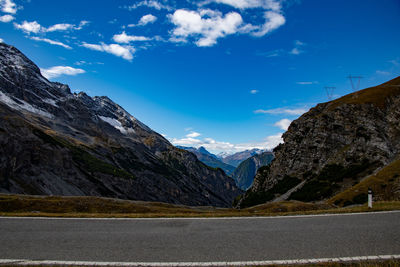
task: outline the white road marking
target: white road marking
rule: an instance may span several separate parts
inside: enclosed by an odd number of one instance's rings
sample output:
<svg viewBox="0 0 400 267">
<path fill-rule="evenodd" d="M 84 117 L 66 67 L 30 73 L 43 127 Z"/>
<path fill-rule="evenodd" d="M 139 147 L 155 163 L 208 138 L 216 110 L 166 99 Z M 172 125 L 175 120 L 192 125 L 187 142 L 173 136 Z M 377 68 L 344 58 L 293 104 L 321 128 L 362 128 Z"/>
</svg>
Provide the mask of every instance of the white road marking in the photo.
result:
<svg viewBox="0 0 400 267">
<path fill-rule="evenodd" d="M 18 219 L 41 220 L 232 220 L 255 219 L 269 219 L 292 218 L 300 218 L 319 217 L 342 216 L 365 215 L 381 214 L 396 213 L 400 213 L 400 210 L 394 210 L 392 211 L 387 211 L 365 212 L 340 213 L 336 213 L 328 214 L 330 213 L 322 214 L 301 215 L 297 215 L 265 216 L 255 216 L 233 217 L 176 217 L 148 218 L 90 218 L 58 217 L 29 217 L 7 216 L 0 216 L 0 219 Z"/>
<path fill-rule="evenodd" d="M 248 266 L 271 265 L 283 265 L 306 264 L 311 264 L 331 262 L 348 262 L 371 261 L 393 260 L 400 259 L 400 255 L 378 255 L 374 256 L 360 256 L 348 257 L 326 258 L 301 259 L 283 260 L 250 261 L 220 262 L 106 262 L 84 261 L 68 261 L 46 260 L 9 259 L 0 259 L 0 264 L 9 264 L 17 266 L 27 266 L 25 265 L 34 266 L 83 266 L 153 266 L 157 267 L 172 266 L 225 266 Z"/>
</svg>

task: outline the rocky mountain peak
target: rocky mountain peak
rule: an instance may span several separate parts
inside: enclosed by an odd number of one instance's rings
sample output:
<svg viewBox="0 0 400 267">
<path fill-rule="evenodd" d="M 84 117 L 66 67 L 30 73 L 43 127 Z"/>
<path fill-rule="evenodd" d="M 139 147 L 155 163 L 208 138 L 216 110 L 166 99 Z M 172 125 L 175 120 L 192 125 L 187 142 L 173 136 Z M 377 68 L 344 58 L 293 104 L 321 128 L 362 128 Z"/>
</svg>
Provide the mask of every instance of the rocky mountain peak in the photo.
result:
<svg viewBox="0 0 400 267">
<path fill-rule="evenodd" d="M 197 160 L 193 154 L 174 147 L 163 137 L 138 120 L 117 104 L 107 97 L 91 97 L 83 92 L 72 94 L 68 86 L 60 83 L 51 82 L 42 76 L 38 67 L 17 49 L 2 42 L 0 46 L 0 122 L 0 192 L 29 194 L 80 195 L 92 195 L 152 201 L 159 201 L 191 205 L 203 205 L 230 206 L 235 196 L 241 192 L 235 185 L 234 181 L 221 171 L 206 166 Z"/>
</svg>

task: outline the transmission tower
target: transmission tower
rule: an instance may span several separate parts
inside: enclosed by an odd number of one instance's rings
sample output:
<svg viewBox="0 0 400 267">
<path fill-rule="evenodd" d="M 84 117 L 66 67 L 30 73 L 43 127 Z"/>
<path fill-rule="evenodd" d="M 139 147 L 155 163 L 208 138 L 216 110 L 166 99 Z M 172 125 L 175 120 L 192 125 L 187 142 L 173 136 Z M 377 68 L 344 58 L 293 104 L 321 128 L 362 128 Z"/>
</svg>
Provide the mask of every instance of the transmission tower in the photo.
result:
<svg viewBox="0 0 400 267">
<path fill-rule="evenodd" d="M 334 90 L 337 88 L 335 87 L 331 87 L 325 86 L 327 87 L 323 87 L 325 88 L 328 99 L 330 102 L 333 98 L 333 96 Z"/>
<path fill-rule="evenodd" d="M 349 79 L 352 87 L 353 92 L 358 91 L 360 86 L 360 80 L 364 77 L 360 76 L 355 76 L 349 75 L 347 78 Z"/>
</svg>

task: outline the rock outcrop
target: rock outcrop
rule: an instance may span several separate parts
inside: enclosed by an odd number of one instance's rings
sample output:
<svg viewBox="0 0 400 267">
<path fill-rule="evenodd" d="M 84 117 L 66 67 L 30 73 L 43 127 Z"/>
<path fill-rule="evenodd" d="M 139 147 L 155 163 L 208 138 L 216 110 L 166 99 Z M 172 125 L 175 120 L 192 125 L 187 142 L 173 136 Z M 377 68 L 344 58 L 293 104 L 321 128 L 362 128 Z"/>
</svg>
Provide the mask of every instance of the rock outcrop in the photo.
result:
<svg viewBox="0 0 400 267">
<path fill-rule="evenodd" d="M 274 149 L 275 158 L 269 166 L 259 169 L 252 186 L 240 200 L 239 205 L 248 206 L 270 201 L 292 189 L 298 187 L 288 198 L 305 201 L 319 201 L 330 197 L 359 182 L 364 178 L 397 159 L 400 152 L 400 76 L 381 85 L 356 92 L 330 102 L 319 104 L 296 120 L 292 122 L 287 132 L 283 134 L 284 143 Z"/>
<path fill-rule="evenodd" d="M 229 207 L 236 196 L 241 193 L 231 178 L 222 171 L 211 168 L 198 161 L 195 155 L 184 150 L 176 148 L 160 135 L 149 128 L 107 97 L 91 97 L 82 92 L 74 95 L 66 85 L 49 81 L 42 76 L 38 67 L 17 49 L 4 43 L 0 44 L 0 192 L 7 193 L 50 195 L 102 196 L 136 200 L 157 201 L 189 205 L 209 205 Z"/>
</svg>

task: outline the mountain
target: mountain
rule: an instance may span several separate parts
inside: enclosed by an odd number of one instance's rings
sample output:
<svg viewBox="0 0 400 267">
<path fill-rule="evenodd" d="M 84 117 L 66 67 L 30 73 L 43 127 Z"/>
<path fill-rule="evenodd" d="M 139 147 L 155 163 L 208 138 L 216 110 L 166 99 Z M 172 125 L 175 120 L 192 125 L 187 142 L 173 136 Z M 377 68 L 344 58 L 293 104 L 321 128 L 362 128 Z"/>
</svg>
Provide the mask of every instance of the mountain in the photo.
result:
<svg viewBox="0 0 400 267">
<path fill-rule="evenodd" d="M 209 205 L 225 207 L 231 206 L 232 201 L 241 191 L 236 186 L 233 180 L 220 170 L 211 168 L 198 161 L 195 155 L 184 150 L 176 148 L 160 135 L 132 116 L 120 106 L 107 97 L 91 97 L 84 93 L 72 94 L 68 86 L 60 83 L 51 82 L 42 76 L 38 67 L 14 47 L 1 43 L 0 50 L 0 192 L 5 193 L 48 195 L 100 196 L 134 200 L 157 201 L 189 205 Z"/>
<path fill-rule="evenodd" d="M 223 158 L 229 156 L 230 155 L 232 155 L 227 152 L 223 151 L 221 152 L 216 155 L 217 157 L 218 158 L 222 160 Z"/>
<path fill-rule="evenodd" d="M 199 147 L 198 149 L 192 147 L 176 146 L 179 148 L 184 149 L 191 152 L 195 154 L 198 159 L 205 164 L 211 167 L 217 168 L 221 168 L 227 175 L 231 176 L 235 169 L 235 167 L 222 162 L 218 159 L 216 155 L 213 154 L 208 151 L 203 147 Z"/>
<path fill-rule="evenodd" d="M 319 104 L 296 120 L 292 122 L 287 132 L 283 134 L 284 143 L 274 149 L 275 157 L 271 164 L 258 170 L 252 186 L 239 200 L 239 206 L 245 207 L 269 201 L 291 199 L 303 201 L 315 201 L 326 200 L 338 206 L 342 206 L 366 202 L 366 187 L 372 187 L 375 199 L 380 200 L 400 199 L 400 76 L 390 81 L 383 84 L 356 92 L 326 103 Z"/>
<path fill-rule="evenodd" d="M 253 149 L 251 150 L 247 150 L 235 153 L 236 154 L 229 155 L 222 158 L 222 161 L 227 164 L 231 165 L 235 167 L 239 167 L 237 166 L 243 161 L 249 158 L 254 155 L 264 152 L 263 150 L 257 149 Z"/>
<path fill-rule="evenodd" d="M 232 176 L 239 188 L 246 190 L 250 187 L 253 182 L 255 176 L 257 171 L 260 167 L 268 165 L 274 158 L 274 154 L 271 152 L 263 152 L 263 153 L 255 155 L 247 159 L 240 163 L 233 173 Z"/>
</svg>

